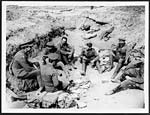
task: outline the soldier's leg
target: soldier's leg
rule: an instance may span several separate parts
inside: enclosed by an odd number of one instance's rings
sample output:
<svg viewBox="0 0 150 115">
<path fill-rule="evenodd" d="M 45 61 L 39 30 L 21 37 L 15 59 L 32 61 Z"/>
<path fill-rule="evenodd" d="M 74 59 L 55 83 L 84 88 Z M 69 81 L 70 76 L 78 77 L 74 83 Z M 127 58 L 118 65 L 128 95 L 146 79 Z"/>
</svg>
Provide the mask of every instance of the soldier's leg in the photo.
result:
<svg viewBox="0 0 150 115">
<path fill-rule="evenodd" d="M 82 73 L 80 74 L 85 75 L 86 74 L 87 62 L 86 60 L 82 60 Z"/>
<path fill-rule="evenodd" d="M 129 88 L 133 87 L 131 88 L 136 87 L 136 83 L 128 79 L 122 82 L 121 83 L 120 87 L 122 87 L 120 88 L 124 90 L 128 88 Z"/>
<path fill-rule="evenodd" d="M 66 66 L 67 64 L 68 66 L 69 62 L 67 56 L 68 55 L 65 55 L 61 54 L 62 60 Z"/>
<path fill-rule="evenodd" d="M 118 63 L 116 68 L 111 78 L 112 79 L 114 79 L 117 75 L 121 68 L 123 67 L 124 59 L 119 59 L 119 63 Z"/>
<path fill-rule="evenodd" d="M 125 73 L 127 73 L 125 74 L 132 78 L 132 81 L 136 83 L 136 88 L 143 89 L 144 80 L 142 75 L 141 74 L 139 69 L 133 68 L 128 69 Z"/>
<path fill-rule="evenodd" d="M 113 89 L 106 93 L 104 94 L 107 95 L 111 95 L 118 92 L 122 90 L 124 90 L 128 88 L 136 86 L 135 85 L 135 83 L 130 80 L 126 80 L 122 82 L 121 81 L 120 85 L 119 85 Z"/>
<path fill-rule="evenodd" d="M 114 63 L 112 62 L 117 62 L 117 58 L 111 54 L 110 53 L 109 59 L 110 57 L 110 64 L 111 68 L 110 66 L 111 70 L 114 66 Z"/>
<path fill-rule="evenodd" d="M 122 71 L 120 71 L 115 78 L 116 79 L 111 79 L 112 82 L 119 83 L 124 80 L 125 80 L 125 78 L 126 74 Z"/>
<path fill-rule="evenodd" d="M 73 69 L 77 69 L 77 67 L 75 67 L 74 62 L 75 64 L 75 60 L 76 60 L 74 56 L 75 49 L 73 49 L 73 51 L 71 55 L 69 56 L 69 60 L 70 64 Z"/>
<path fill-rule="evenodd" d="M 33 70 L 35 71 L 31 71 L 27 76 L 27 77 L 33 79 L 31 78 L 35 79 L 33 78 L 37 79 L 37 81 L 39 85 L 40 89 L 41 88 L 44 86 L 41 76 L 40 70 Z"/>
<path fill-rule="evenodd" d="M 74 50 L 73 48 L 73 51 L 70 57 L 71 63 L 73 61 L 74 57 L 75 48 Z"/>
</svg>

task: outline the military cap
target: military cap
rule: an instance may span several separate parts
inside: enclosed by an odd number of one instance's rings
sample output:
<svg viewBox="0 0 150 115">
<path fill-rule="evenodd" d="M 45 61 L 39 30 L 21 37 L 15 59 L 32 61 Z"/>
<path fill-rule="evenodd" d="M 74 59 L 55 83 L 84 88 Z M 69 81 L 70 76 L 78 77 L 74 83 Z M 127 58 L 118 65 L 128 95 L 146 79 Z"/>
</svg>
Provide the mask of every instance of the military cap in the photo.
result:
<svg viewBox="0 0 150 115">
<path fill-rule="evenodd" d="M 88 47 L 92 47 L 92 43 L 90 42 L 86 44 Z"/>
<path fill-rule="evenodd" d="M 125 42 L 127 40 L 124 38 L 120 38 L 117 40 Z"/>
<path fill-rule="evenodd" d="M 48 47 L 50 47 L 54 46 L 54 43 L 53 42 L 49 42 L 45 45 Z"/>
<path fill-rule="evenodd" d="M 55 60 L 59 59 L 59 54 L 55 53 L 51 53 L 47 55 L 50 60 Z"/>
</svg>

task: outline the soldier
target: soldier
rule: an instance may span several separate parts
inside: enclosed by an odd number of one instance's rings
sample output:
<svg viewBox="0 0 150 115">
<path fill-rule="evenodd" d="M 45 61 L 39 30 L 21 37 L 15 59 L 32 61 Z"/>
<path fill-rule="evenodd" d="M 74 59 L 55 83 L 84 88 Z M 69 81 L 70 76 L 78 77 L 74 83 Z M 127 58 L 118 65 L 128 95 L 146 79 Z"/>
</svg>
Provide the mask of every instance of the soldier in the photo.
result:
<svg viewBox="0 0 150 115">
<path fill-rule="evenodd" d="M 53 58 L 53 60 L 56 56 L 51 55 L 51 57 L 47 58 L 45 57 L 42 59 L 41 72 L 43 82 L 45 90 L 48 92 L 55 92 L 59 90 L 61 90 L 67 88 L 62 86 L 67 86 L 62 84 L 64 83 L 60 81 L 58 79 L 59 74 L 57 70 L 54 68 L 52 63 L 48 61 L 50 61 L 51 60 L 48 60 Z"/>
<path fill-rule="evenodd" d="M 111 59 L 112 57 L 111 61 L 112 59 L 112 65 L 114 61 L 119 63 L 117 65 L 117 66 L 111 78 L 112 79 L 114 79 L 117 75 L 120 70 L 124 65 L 125 64 L 126 56 L 128 48 L 128 47 L 125 42 L 125 39 L 124 38 L 120 38 L 119 41 L 119 42 L 116 48 L 112 50 L 112 51 L 114 55 L 112 55 Z"/>
<path fill-rule="evenodd" d="M 97 68 L 99 73 L 101 73 L 99 59 L 99 57 L 94 48 L 92 48 L 92 43 L 88 43 L 86 44 L 87 48 L 83 48 L 80 56 L 78 57 L 80 57 L 80 61 L 82 64 L 82 70 L 81 75 L 85 75 L 86 73 L 86 69 L 88 64 L 91 63 L 93 67 L 95 64 Z"/>
<path fill-rule="evenodd" d="M 46 46 L 43 51 L 43 55 L 47 55 L 51 53 L 55 53 L 54 52 L 59 54 L 58 49 L 57 51 L 57 46 L 56 48 L 53 42 L 48 42 L 46 45 Z"/>
<path fill-rule="evenodd" d="M 38 88 L 40 89 L 38 90 L 40 90 L 42 86 L 42 82 L 40 74 L 40 70 L 34 68 L 34 64 L 28 61 L 28 55 L 31 49 L 31 46 L 28 45 L 23 47 L 26 49 L 23 49 L 16 53 L 16 55 L 15 55 L 10 68 L 12 73 L 16 79 L 17 85 L 18 86 L 13 88 L 16 89 L 18 89 L 20 91 L 27 92 L 32 91 Z"/>
<path fill-rule="evenodd" d="M 106 95 L 110 95 L 115 93 L 123 89 L 132 88 L 137 88 L 143 90 L 144 78 L 144 59 L 141 53 L 139 52 L 134 53 L 136 52 L 134 52 L 135 50 L 132 52 L 131 53 L 129 59 L 129 63 L 123 71 L 122 70 L 120 74 L 116 79 L 116 81 L 120 83 L 117 87 L 107 93 L 106 94 Z"/>
<path fill-rule="evenodd" d="M 57 47 L 59 52 L 61 56 L 61 58 L 64 64 L 67 65 L 71 65 L 75 70 L 76 68 L 73 64 L 74 57 L 74 53 L 75 49 L 74 50 L 73 46 L 69 45 L 67 42 L 67 38 L 66 37 L 62 37 L 61 42 L 62 43 L 59 43 Z"/>
<path fill-rule="evenodd" d="M 46 44 L 46 48 L 44 49 L 43 56 L 47 58 L 47 56 L 50 60 L 52 64 L 53 62 L 53 67 L 56 69 L 60 69 L 64 71 L 69 78 L 69 73 L 66 66 L 64 64 L 61 60 L 61 57 L 59 51 L 57 50 L 57 46 L 56 48 L 53 42 L 49 42 Z"/>
<path fill-rule="evenodd" d="M 35 43 L 34 41 L 33 46 L 31 50 L 31 57 L 34 58 L 37 56 L 38 56 L 38 55 L 40 51 L 39 52 L 39 47 L 37 43 Z"/>
</svg>

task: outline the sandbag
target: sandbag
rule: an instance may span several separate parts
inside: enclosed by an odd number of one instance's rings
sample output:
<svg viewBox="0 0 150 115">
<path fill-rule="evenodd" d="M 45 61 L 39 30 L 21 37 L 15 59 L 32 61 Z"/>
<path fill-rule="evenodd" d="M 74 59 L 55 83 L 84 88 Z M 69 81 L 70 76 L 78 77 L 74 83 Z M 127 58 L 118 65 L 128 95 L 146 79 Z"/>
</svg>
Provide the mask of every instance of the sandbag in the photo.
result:
<svg viewBox="0 0 150 115">
<path fill-rule="evenodd" d="M 63 93 L 59 95 L 58 99 L 57 103 L 58 101 L 57 106 L 58 104 L 58 108 L 66 109 L 71 107 L 76 106 L 76 104 L 75 99 L 72 97 L 73 96 L 68 93 Z"/>
</svg>

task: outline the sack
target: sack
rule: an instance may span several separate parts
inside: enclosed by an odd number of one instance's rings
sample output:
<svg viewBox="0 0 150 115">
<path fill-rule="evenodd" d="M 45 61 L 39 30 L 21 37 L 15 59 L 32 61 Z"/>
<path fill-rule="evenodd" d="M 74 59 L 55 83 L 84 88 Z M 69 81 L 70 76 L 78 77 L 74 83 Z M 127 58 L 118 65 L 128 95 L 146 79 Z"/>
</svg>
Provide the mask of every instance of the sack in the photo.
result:
<svg viewBox="0 0 150 115">
<path fill-rule="evenodd" d="M 42 101 L 42 107 L 46 108 L 50 108 L 52 105 L 56 105 L 57 100 L 59 96 L 62 92 L 63 91 L 59 91 L 52 93 L 48 93 L 43 96 Z"/>
<path fill-rule="evenodd" d="M 57 102 L 58 108 L 63 108 L 64 109 L 68 108 L 73 107 L 76 105 L 76 101 L 74 99 L 71 94 L 67 93 L 63 93 L 59 95 Z"/>
</svg>

